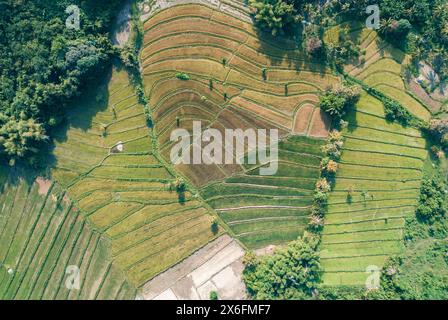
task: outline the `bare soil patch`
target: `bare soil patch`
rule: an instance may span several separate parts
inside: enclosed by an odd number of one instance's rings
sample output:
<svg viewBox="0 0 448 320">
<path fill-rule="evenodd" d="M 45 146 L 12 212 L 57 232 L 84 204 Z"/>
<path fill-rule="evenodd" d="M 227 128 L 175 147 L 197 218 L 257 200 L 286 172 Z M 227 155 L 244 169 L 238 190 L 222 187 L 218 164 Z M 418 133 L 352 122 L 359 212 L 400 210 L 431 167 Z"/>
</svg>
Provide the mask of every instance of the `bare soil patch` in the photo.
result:
<svg viewBox="0 0 448 320">
<path fill-rule="evenodd" d="M 42 177 L 38 177 L 37 179 L 36 177 L 36 182 L 38 185 L 39 189 L 38 191 L 39 195 L 45 195 L 49 192 L 48 191 L 52 184 L 51 180 L 48 180 Z"/>
<path fill-rule="evenodd" d="M 293 133 L 298 134 L 306 134 L 308 127 L 309 126 L 312 114 L 313 114 L 314 106 L 310 104 L 305 104 L 297 111 L 294 124 Z"/>
<path fill-rule="evenodd" d="M 243 299 L 246 297 L 244 284 L 241 277 L 243 269 L 242 259 L 244 251 L 236 241 L 227 235 L 223 235 L 208 244 L 183 261 L 153 279 L 144 285 L 142 289 L 143 298 L 147 300 L 187 299 L 198 300 L 200 299 L 205 300 L 209 299 L 210 291 L 217 291 L 219 299 Z"/>
<path fill-rule="evenodd" d="M 322 138 L 326 138 L 330 129 L 331 124 L 331 120 L 329 116 L 323 111 L 319 108 L 316 108 L 313 114 L 313 115 L 309 132 L 309 136 L 313 137 Z"/>
</svg>

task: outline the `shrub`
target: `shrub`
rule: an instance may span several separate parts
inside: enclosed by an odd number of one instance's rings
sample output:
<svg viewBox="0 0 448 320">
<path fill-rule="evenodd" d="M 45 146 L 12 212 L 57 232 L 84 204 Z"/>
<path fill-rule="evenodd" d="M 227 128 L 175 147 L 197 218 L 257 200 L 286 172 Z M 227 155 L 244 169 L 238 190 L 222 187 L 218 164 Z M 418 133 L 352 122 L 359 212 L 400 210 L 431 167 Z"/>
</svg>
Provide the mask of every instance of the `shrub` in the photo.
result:
<svg viewBox="0 0 448 320">
<path fill-rule="evenodd" d="M 215 219 L 213 219 L 211 223 L 211 230 L 214 235 L 216 235 L 218 233 L 219 229 L 218 221 Z"/>
<path fill-rule="evenodd" d="M 347 202 L 350 203 L 352 202 L 354 193 L 354 185 L 353 187 L 352 185 L 348 187 L 347 192 Z"/>
<path fill-rule="evenodd" d="M 448 133 L 446 134 L 444 134 L 441 139 L 442 146 L 446 148 L 448 148 Z"/>
<path fill-rule="evenodd" d="M 179 72 L 180 73 L 176 73 L 176 78 L 181 79 L 179 80 L 183 80 L 185 81 L 190 80 L 190 78 L 188 74 Z"/>
<path fill-rule="evenodd" d="M 218 295 L 216 291 L 211 291 L 209 295 L 210 300 L 218 300 Z"/>
<path fill-rule="evenodd" d="M 176 180 L 175 181 L 171 183 L 170 188 L 172 190 L 174 189 L 175 191 L 180 192 L 184 192 L 186 189 L 186 184 L 183 178 L 176 178 Z"/>
<path fill-rule="evenodd" d="M 383 102 L 385 109 L 385 111 L 386 119 L 390 121 L 396 121 L 400 123 L 404 126 L 412 125 L 416 123 L 415 118 L 410 112 L 399 103 L 398 102 L 387 99 L 383 101 Z"/>
</svg>

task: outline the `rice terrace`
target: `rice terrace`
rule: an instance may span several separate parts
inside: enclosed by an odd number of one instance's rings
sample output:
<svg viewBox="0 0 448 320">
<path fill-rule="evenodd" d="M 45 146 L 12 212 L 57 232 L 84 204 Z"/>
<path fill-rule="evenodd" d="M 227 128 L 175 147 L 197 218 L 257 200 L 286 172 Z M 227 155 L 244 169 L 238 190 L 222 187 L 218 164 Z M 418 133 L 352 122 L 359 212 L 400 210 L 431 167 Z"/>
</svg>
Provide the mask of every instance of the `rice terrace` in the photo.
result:
<svg viewBox="0 0 448 320">
<path fill-rule="evenodd" d="M 413 300 L 448 299 L 448 3 L 443 0 L 331 0 L 115 0 L 111 1 L 33 0 L 27 6 L 8 0 L 0 3 L 0 300 Z"/>
</svg>

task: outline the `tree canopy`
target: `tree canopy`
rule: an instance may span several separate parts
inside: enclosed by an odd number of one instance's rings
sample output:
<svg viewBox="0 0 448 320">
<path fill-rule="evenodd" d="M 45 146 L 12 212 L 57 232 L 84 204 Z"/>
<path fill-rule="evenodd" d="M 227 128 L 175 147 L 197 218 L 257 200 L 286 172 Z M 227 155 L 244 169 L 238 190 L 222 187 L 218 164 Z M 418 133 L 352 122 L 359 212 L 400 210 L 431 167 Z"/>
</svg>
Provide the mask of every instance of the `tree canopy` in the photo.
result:
<svg viewBox="0 0 448 320">
<path fill-rule="evenodd" d="M 115 16 L 120 1 L 93 0 L 79 1 L 57 0 L 39 0 L 29 1 L 25 4 L 21 1 L 8 0 L 0 2 L 0 111 L 2 119 L 0 125 L 1 137 L 0 144 L 0 155 L 12 159 L 21 159 L 38 150 L 36 142 L 46 140 L 41 138 L 63 119 L 65 109 L 69 100 L 78 95 L 83 84 L 91 79 L 106 66 L 108 60 L 114 52 L 113 47 L 108 38 L 108 33 L 112 20 Z M 77 5 L 80 9 L 80 30 L 66 28 L 66 20 L 69 16 L 65 9 L 71 5 Z M 32 132 L 33 138 L 21 135 Z"/>
<path fill-rule="evenodd" d="M 245 263 L 246 267 L 243 273 L 243 277 L 245 281 L 248 292 L 255 299 L 301 299 L 310 298 L 320 278 L 320 267 L 319 258 L 316 250 L 318 243 L 318 239 L 311 236 L 304 236 L 304 237 L 290 243 L 286 248 L 278 250 L 272 256 L 257 257 L 251 254 L 245 258 Z"/>
</svg>

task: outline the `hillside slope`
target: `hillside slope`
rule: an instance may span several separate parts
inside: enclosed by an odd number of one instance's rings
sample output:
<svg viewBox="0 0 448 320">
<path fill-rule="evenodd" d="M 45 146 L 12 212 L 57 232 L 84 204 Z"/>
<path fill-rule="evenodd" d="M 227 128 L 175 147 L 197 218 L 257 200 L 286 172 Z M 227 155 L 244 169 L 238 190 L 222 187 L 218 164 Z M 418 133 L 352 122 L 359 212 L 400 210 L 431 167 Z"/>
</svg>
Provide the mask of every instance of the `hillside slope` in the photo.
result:
<svg viewBox="0 0 448 320">
<path fill-rule="evenodd" d="M 207 209 L 191 194 L 187 191 L 180 193 L 169 190 L 176 177 L 159 160 L 143 110 L 143 106 L 139 103 L 126 71 L 114 67 L 109 79 L 77 102 L 79 106 L 70 114 L 68 127 L 60 132 L 54 152 L 56 159 L 52 176 L 68 190 L 68 195 L 82 211 L 95 228 L 111 240 L 112 257 L 116 263 L 126 274 L 129 280 L 136 286 L 140 286 L 152 277 L 176 263 L 217 236 L 210 229 L 212 217 Z"/>
<path fill-rule="evenodd" d="M 78 209 L 66 198 L 63 190 L 56 184 L 40 179 L 32 184 L 20 178 L 15 178 L 11 175 L 0 196 L 1 209 L 0 230 L 0 299 L 130 299 L 135 298 L 135 289 L 127 282 L 123 273 L 112 261 L 109 241 L 96 232 L 83 218 Z M 79 290 L 69 288 L 66 284 L 75 273 L 73 267 L 79 268 Z"/>
<path fill-rule="evenodd" d="M 324 269 L 324 285 L 363 285 L 370 273 L 367 269 L 370 265 L 380 269 L 388 256 L 401 252 L 405 218 L 414 214 L 419 194 L 419 190 L 423 174 L 422 169 L 427 155 L 426 142 L 419 131 L 411 128 L 405 128 L 397 124 L 388 123 L 384 118 L 384 108 L 381 102 L 363 93 L 360 101 L 348 116 L 349 127 L 342 132 L 345 139 L 340 167 L 336 175 L 336 184 L 330 195 L 322 240 L 321 253 L 322 265 Z"/>
</svg>

